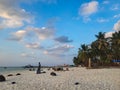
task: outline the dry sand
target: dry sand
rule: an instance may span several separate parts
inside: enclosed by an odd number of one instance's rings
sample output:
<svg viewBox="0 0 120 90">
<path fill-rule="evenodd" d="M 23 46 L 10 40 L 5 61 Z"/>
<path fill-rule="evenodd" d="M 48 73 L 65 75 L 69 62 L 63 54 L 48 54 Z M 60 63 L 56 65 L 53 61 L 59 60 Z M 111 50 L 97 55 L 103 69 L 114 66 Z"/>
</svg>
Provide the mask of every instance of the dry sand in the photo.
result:
<svg viewBox="0 0 120 90">
<path fill-rule="evenodd" d="M 120 90 L 120 69 L 115 68 L 107 69 L 88 69 L 77 67 L 73 67 L 75 68 L 70 68 L 69 71 L 56 71 L 57 76 L 51 76 L 50 73 L 52 70 L 49 71 L 46 69 L 43 70 L 47 72 L 46 73 L 40 74 L 36 74 L 35 71 L 25 71 L 19 72 L 22 75 L 17 76 L 14 74 L 19 73 L 17 72 L 11 74 L 15 75 L 13 76 L 8 77 L 7 74 L 4 74 L 5 78 L 6 76 L 7 81 L 3 82 L 0 82 L 0 90 Z M 16 82 L 16 84 L 11 84 L 11 82 Z M 76 82 L 78 82 L 78 85 L 75 85 Z"/>
</svg>

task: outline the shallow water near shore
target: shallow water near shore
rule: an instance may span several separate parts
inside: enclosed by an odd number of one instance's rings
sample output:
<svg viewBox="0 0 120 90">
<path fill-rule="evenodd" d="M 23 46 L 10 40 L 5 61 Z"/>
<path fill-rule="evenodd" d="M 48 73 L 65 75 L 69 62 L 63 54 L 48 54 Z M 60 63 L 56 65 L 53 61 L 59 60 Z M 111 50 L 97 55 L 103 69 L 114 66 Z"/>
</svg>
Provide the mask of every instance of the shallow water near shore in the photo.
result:
<svg viewBox="0 0 120 90">
<path fill-rule="evenodd" d="M 22 67 L 0 67 L 0 74 L 5 74 L 15 72 L 19 71 L 17 72 L 27 70 L 29 70 Z"/>
</svg>

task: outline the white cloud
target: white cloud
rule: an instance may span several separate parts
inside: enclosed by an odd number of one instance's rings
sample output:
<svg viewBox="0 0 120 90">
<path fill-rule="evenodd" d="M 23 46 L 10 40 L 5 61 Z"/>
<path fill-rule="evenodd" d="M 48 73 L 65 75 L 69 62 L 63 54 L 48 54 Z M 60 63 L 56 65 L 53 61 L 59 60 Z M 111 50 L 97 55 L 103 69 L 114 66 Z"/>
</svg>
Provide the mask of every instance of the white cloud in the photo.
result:
<svg viewBox="0 0 120 90">
<path fill-rule="evenodd" d="M 18 4 L 19 4 L 19 1 L 17 0 L 0 0 L 0 19 L 1 19 L 0 23 L 0 27 L 1 29 L 8 28 L 13 28 L 20 27 L 24 25 L 24 22 L 30 23 L 31 18 L 30 14 L 23 9 L 20 8 Z M 23 0 L 19 0 L 21 1 Z"/>
<path fill-rule="evenodd" d="M 47 38 L 52 38 L 53 37 L 55 32 L 54 28 L 51 28 L 44 27 L 40 28 L 34 28 L 34 30 L 38 36 L 40 40 L 43 40 Z"/>
<path fill-rule="evenodd" d="M 4 26 L 11 28 L 14 28 L 23 26 L 23 22 L 18 20 L 12 19 L 5 19 L 4 21 L 3 19 L 1 26 Z M 5 28 L 6 27 L 4 27 L 4 28 Z"/>
<path fill-rule="evenodd" d="M 40 43 L 29 43 L 25 45 L 27 48 L 36 49 L 40 49 L 44 48 L 40 46 Z"/>
<path fill-rule="evenodd" d="M 107 0 L 103 1 L 103 4 L 109 4 L 109 2 L 110 1 Z"/>
<path fill-rule="evenodd" d="M 105 38 L 112 37 L 112 34 L 116 32 L 111 32 L 113 31 L 105 33 Z"/>
<path fill-rule="evenodd" d="M 20 30 L 12 34 L 15 35 L 17 37 L 21 37 L 22 38 L 26 33 L 26 31 L 22 30 Z"/>
<path fill-rule="evenodd" d="M 12 33 L 12 37 L 16 38 L 14 37 L 18 38 L 27 40 L 28 38 L 29 40 L 35 38 L 38 40 L 44 40 L 49 38 L 49 39 L 53 37 L 54 37 L 55 30 L 53 29 L 55 28 L 44 27 L 38 28 L 32 27 L 28 27 L 23 30 L 19 30 L 16 32 Z M 23 37 L 24 35 L 24 39 Z"/>
<path fill-rule="evenodd" d="M 12 33 L 10 38 L 8 38 L 8 40 L 21 41 L 24 37 L 26 33 L 27 32 L 23 30 L 19 30 L 19 31 Z"/>
<path fill-rule="evenodd" d="M 31 27 L 27 27 L 23 30 L 19 30 L 11 34 L 11 37 L 8 38 L 8 40 L 19 41 L 20 41 L 24 44 L 26 48 L 39 49 L 43 49 L 44 48 L 43 45 L 40 44 L 47 42 L 45 41 L 50 40 L 52 41 L 53 38 L 51 38 L 55 36 L 54 35 L 55 30 L 53 28 L 43 27 L 39 28 Z"/>
<path fill-rule="evenodd" d="M 120 20 L 118 20 L 114 25 L 113 29 L 116 31 L 120 31 Z"/>
<path fill-rule="evenodd" d="M 60 44 L 62 45 L 55 45 L 54 47 L 50 48 L 49 48 L 43 52 L 45 53 L 43 54 L 49 55 L 58 56 L 62 56 L 71 49 L 74 48 L 72 45 L 64 44 Z"/>
<path fill-rule="evenodd" d="M 118 10 L 120 9 L 120 7 L 119 9 L 120 5 L 118 4 L 114 4 L 111 8 L 111 10 L 115 10 L 113 11 Z"/>
<path fill-rule="evenodd" d="M 116 14 L 118 15 L 114 15 L 113 18 L 120 18 L 120 14 Z"/>
<path fill-rule="evenodd" d="M 101 23 L 108 22 L 110 20 L 102 18 L 98 18 L 97 21 L 97 22 Z"/>
<path fill-rule="evenodd" d="M 116 31 L 113 31 L 105 33 L 105 38 L 110 37 L 112 37 L 112 33 L 113 34 L 116 32 L 120 31 L 120 20 L 119 20 L 114 24 L 113 29 L 114 30 Z"/>
<path fill-rule="evenodd" d="M 99 3 L 96 1 L 90 1 L 92 2 L 82 4 L 79 10 L 79 15 L 86 16 L 90 16 L 92 14 L 97 12 L 98 11 L 98 7 Z"/>
</svg>

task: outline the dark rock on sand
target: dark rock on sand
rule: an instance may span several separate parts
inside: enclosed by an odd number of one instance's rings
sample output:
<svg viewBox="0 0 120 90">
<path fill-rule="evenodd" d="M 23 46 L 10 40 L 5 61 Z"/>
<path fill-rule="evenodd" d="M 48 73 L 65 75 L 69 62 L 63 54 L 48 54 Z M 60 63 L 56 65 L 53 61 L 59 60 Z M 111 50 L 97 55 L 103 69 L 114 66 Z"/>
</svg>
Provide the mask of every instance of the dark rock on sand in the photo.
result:
<svg viewBox="0 0 120 90">
<path fill-rule="evenodd" d="M 17 73 L 16 76 L 21 75 L 20 73 Z"/>
<path fill-rule="evenodd" d="M 29 70 L 30 71 L 32 71 L 31 67 Z"/>
<path fill-rule="evenodd" d="M 0 82 L 5 81 L 6 81 L 5 77 L 2 75 L 0 75 Z"/>
<path fill-rule="evenodd" d="M 52 69 L 55 71 L 63 71 L 63 67 L 53 67 Z"/>
<path fill-rule="evenodd" d="M 51 72 L 50 75 L 53 76 L 57 76 L 55 72 Z"/>
<path fill-rule="evenodd" d="M 11 84 L 16 84 L 16 82 L 11 82 Z"/>
<path fill-rule="evenodd" d="M 6 76 L 13 76 L 13 74 L 9 74 Z"/>
<path fill-rule="evenodd" d="M 80 82 L 75 82 L 74 85 L 78 85 L 79 83 Z"/>
</svg>

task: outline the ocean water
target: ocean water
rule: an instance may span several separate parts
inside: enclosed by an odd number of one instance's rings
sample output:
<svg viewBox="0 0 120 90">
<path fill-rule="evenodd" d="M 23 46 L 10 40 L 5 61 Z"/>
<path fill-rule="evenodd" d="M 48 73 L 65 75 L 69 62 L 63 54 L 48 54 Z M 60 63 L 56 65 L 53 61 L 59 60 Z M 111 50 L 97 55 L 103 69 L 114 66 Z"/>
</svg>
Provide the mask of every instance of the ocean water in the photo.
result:
<svg viewBox="0 0 120 90">
<path fill-rule="evenodd" d="M 4 74 L 9 73 L 22 71 L 26 70 L 28 70 L 21 67 L 0 67 L 0 74 Z"/>
</svg>

